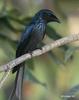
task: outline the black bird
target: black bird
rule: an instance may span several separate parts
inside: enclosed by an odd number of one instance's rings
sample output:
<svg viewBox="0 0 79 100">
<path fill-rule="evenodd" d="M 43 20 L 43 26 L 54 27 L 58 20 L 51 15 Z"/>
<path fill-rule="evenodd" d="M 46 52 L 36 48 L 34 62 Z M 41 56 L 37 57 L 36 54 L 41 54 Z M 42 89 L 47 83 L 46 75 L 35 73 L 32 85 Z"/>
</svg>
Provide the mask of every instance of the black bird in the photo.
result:
<svg viewBox="0 0 79 100">
<path fill-rule="evenodd" d="M 47 9 L 42 9 L 44 10 L 41 10 L 35 14 L 35 16 L 33 17 L 31 22 L 22 34 L 21 38 L 18 44 L 18 46 L 16 52 L 16 58 L 26 53 L 31 52 L 37 48 L 37 47 L 40 43 L 44 37 L 47 23 L 52 22 L 58 22 L 59 24 L 59 19 L 56 17 L 52 11 Z M 23 80 L 24 68 L 25 67 L 24 64 L 25 66 L 24 61 L 23 63 L 13 68 L 12 73 L 16 72 L 17 71 L 15 82 L 15 86 L 12 94 L 13 97 L 15 90 L 17 90 L 16 92 L 16 96 L 17 95 L 19 96 L 19 100 L 21 100 L 21 96 L 22 94 L 21 92 Z M 12 100 L 12 97 L 11 98 Z"/>
</svg>

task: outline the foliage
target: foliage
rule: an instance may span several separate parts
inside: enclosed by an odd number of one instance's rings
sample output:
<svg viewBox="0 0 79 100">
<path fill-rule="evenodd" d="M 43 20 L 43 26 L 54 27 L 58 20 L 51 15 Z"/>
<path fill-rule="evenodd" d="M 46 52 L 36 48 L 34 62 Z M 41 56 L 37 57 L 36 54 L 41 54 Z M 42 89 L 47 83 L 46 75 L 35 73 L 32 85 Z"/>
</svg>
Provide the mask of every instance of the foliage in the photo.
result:
<svg viewBox="0 0 79 100">
<path fill-rule="evenodd" d="M 26 65 L 28 65 L 28 70 L 26 69 L 25 77 L 24 79 L 26 84 L 25 83 L 25 87 L 27 85 L 29 90 L 36 93 L 35 94 L 35 98 L 34 99 L 37 98 L 36 95 L 40 95 L 38 100 L 49 100 L 49 98 L 47 97 L 53 98 L 57 100 L 59 100 L 59 95 L 63 94 L 63 93 L 64 90 L 65 91 L 65 86 L 62 86 L 60 85 L 63 84 L 63 79 L 65 83 L 66 81 L 62 78 L 64 77 L 69 79 L 69 74 L 71 72 L 66 69 L 64 71 L 65 65 L 65 64 L 72 60 L 74 51 L 76 50 L 74 46 L 72 49 L 72 47 L 68 45 L 65 45 L 52 51 L 47 53 L 48 54 L 43 55 L 40 57 L 34 58 L 26 62 Z M 12 59 L 16 58 L 15 57 L 15 53 L 17 46 L 17 45 L 20 35 L 25 28 L 31 20 L 32 18 L 32 16 L 29 16 L 28 12 L 27 14 L 25 14 L 21 13 L 18 9 L 15 9 L 15 7 L 9 3 L 9 0 L 7 0 L 8 4 L 8 8 L 5 4 L 3 0 L 1 0 L 0 3 L 0 64 L 2 64 L 6 63 Z M 52 29 L 52 25 L 48 25 L 47 27 L 46 34 L 47 36 L 41 45 L 41 46 L 46 44 L 52 40 L 54 40 L 58 39 L 63 37 L 59 34 L 61 32 L 57 32 L 53 27 Z M 35 90 L 36 86 L 37 83 L 38 85 L 37 87 L 38 89 L 40 85 L 41 90 L 39 89 Z M 31 83 L 33 84 L 30 86 L 26 83 L 27 80 L 30 84 Z M 64 89 L 63 91 L 62 91 L 61 87 Z M 35 91 L 39 90 L 40 91 L 36 92 Z M 31 87 L 33 89 L 29 89 Z M 68 74 L 66 77 L 67 72 Z M 32 98 L 30 98 L 31 100 L 32 100 Z M 57 28 L 57 23 L 56 26 Z M 28 95 L 27 98 L 29 97 Z M 54 1 L 55 3 L 55 0 Z M 57 0 L 56 1 L 57 3 Z M 62 80 L 62 83 L 61 82 Z"/>
</svg>

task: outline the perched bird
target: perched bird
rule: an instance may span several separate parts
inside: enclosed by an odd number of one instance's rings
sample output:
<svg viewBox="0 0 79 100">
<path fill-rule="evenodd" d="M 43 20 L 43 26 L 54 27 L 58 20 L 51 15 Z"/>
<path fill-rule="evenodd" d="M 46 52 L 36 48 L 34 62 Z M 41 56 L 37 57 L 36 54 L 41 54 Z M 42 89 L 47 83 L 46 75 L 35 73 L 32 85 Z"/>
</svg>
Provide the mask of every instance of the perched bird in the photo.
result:
<svg viewBox="0 0 79 100">
<path fill-rule="evenodd" d="M 32 19 L 31 23 L 27 26 L 21 36 L 21 38 L 18 44 L 18 46 L 16 52 L 16 58 L 26 53 L 29 53 L 36 49 L 37 49 L 38 45 L 40 44 L 44 37 L 47 23 L 52 22 L 58 22 L 59 24 L 59 19 L 56 17 L 52 11 L 47 9 L 42 9 L 44 10 L 41 10 L 35 14 L 35 15 Z M 15 85 L 11 98 L 12 99 L 13 94 L 14 96 L 14 94 L 16 90 L 16 95 L 18 95 L 19 99 L 19 100 L 23 100 L 21 98 L 22 92 L 21 94 L 23 79 L 23 77 L 25 65 L 24 62 L 23 63 L 19 65 L 14 67 L 12 71 L 12 73 L 17 72 L 15 81 Z"/>
</svg>

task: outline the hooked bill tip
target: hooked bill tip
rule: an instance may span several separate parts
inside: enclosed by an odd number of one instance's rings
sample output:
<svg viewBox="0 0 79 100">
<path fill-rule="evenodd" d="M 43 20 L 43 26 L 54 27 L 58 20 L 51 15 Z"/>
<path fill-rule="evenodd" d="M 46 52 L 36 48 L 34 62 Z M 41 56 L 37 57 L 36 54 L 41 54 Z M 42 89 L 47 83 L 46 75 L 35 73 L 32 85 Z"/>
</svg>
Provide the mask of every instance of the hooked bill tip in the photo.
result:
<svg viewBox="0 0 79 100">
<path fill-rule="evenodd" d="M 59 19 L 56 21 L 59 23 L 61 23 Z"/>
</svg>

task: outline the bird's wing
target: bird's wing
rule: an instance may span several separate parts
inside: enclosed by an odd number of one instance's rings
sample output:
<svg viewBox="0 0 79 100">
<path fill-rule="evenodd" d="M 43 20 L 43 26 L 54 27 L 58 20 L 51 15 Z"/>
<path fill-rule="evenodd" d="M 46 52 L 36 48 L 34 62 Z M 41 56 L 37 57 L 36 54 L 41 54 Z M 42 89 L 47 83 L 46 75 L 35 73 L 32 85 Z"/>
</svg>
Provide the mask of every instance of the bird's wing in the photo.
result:
<svg viewBox="0 0 79 100">
<path fill-rule="evenodd" d="M 21 55 L 22 55 L 23 52 L 21 51 L 25 49 L 25 45 L 26 47 L 30 39 L 31 35 L 33 32 L 34 25 L 32 25 L 28 27 L 26 31 L 26 28 L 21 37 L 21 39 L 18 46 L 16 54 L 17 57 Z M 19 99 L 20 100 L 22 99 L 22 90 L 23 80 L 24 72 L 25 64 L 24 63 L 20 64 L 22 65 L 19 69 L 17 73 L 18 73 L 17 81 L 16 86 L 16 95 Z"/>
<path fill-rule="evenodd" d="M 30 25 L 26 28 L 28 29 L 25 29 L 25 30 L 22 34 L 21 38 L 18 44 L 18 46 L 16 52 L 16 57 L 18 57 L 22 55 L 23 52 L 24 54 L 25 45 L 26 47 L 30 39 L 33 29 L 34 25 Z"/>
</svg>

